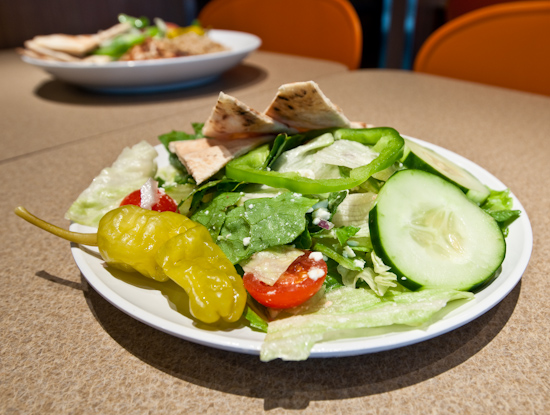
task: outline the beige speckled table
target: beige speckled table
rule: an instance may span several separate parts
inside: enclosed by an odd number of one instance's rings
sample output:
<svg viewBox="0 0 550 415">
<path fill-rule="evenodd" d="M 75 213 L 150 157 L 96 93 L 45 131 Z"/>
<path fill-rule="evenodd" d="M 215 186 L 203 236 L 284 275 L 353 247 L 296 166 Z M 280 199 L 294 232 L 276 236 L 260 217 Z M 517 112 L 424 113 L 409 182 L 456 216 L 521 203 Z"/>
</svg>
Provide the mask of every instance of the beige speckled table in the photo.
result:
<svg viewBox="0 0 550 415">
<path fill-rule="evenodd" d="M 230 94 L 238 93 L 243 96 L 259 91 L 275 88 L 284 83 L 300 80 L 307 80 L 330 74 L 347 71 L 346 67 L 339 63 L 259 51 L 252 54 L 241 64 L 223 74 L 216 81 L 200 87 L 156 94 L 129 95 L 104 95 L 83 90 L 56 80 L 39 68 L 23 63 L 18 55 L 12 50 L 2 50 L 0 54 L 0 92 L 0 106 L 2 110 L 0 125 L 2 132 L 2 150 L 0 160 L 4 160 L 73 141 L 90 139 L 102 133 L 118 130 L 168 116 L 177 115 L 202 106 L 211 107 L 220 91 Z M 173 128 L 183 128 L 182 123 L 176 122 Z"/>
<path fill-rule="evenodd" d="M 25 73 L 10 88 L 11 103 L 2 98 L 1 220 L 0 319 L 0 413 L 13 414 L 172 414 L 293 413 L 316 414 L 550 414 L 550 296 L 548 292 L 549 258 L 550 98 L 409 72 L 369 70 L 354 72 L 305 70 L 295 76 L 315 79 L 327 95 L 353 119 L 397 128 L 400 132 L 449 148 L 482 166 L 509 186 L 526 208 L 534 231 L 533 255 L 522 280 L 500 304 L 469 324 L 432 340 L 386 352 L 352 357 L 263 363 L 256 357 L 208 348 L 167 335 L 130 318 L 102 298 L 81 275 L 72 258 L 68 244 L 31 227 L 10 212 L 17 205 L 23 205 L 48 220 L 65 227 L 64 211 L 101 168 L 111 163 L 123 147 L 144 139 L 156 145 L 156 135 L 207 117 L 216 94 L 212 89 L 206 94 L 143 98 L 145 103 L 128 102 L 117 98 L 82 96 L 11 60 L 9 66 L 0 66 L 3 79 Z M 274 82 L 236 87 L 230 92 L 256 108 L 263 108 L 273 96 L 277 83 L 291 79 L 295 62 L 305 64 L 300 58 L 262 54 L 251 58 L 242 71 L 258 66 Z M 64 131 L 63 122 L 70 124 L 70 131 Z"/>
</svg>

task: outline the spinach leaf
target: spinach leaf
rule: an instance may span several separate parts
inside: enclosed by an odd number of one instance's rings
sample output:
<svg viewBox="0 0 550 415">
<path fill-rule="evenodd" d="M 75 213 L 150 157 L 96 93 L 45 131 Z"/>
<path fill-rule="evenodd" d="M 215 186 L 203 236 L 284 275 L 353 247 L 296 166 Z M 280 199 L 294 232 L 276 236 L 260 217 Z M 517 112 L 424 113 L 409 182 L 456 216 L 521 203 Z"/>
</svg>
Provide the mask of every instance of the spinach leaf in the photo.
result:
<svg viewBox="0 0 550 415">
<path fill-rule="evenodd" d="M 227 216 L 227 212 L 228 208 L 237 204 L 241 197 L 241 193 L 234 193 L 226 192 L 217 196 L 209 202 L 205 204 L 191 216 L 191 219 L 203 225 L 208 229 L 213 240 L 216 241 Z"/>
<path fill-rule="evenodd" d="M 290 192 L 286 192 L 274 198 L 260 198 L 246 201 L 243 206 L 236 207 L 228 213 L 217 243 L 233 264 L 238 263 L 255 253 L 271 247 L 289 244 L 305 231 L 306 225 L 305 215 L 309 208 L 315 204 L 318 200 L 305 197 Z"/>
</svg>

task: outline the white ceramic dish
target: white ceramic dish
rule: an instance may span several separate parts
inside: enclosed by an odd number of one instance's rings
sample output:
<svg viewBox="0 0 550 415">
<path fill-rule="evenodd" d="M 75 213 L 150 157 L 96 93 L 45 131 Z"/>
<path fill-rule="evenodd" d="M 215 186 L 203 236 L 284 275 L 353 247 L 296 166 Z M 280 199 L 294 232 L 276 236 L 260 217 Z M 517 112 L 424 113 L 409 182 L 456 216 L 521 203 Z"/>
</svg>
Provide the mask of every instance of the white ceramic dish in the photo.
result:
<svg viewBox="0 0 550 415">
<path fill-rule="evenodd" d="M 72 245 L 72 253 L 78 266 L 91 286 L 113 305 L 134 318 L 148 325 L 175 336 L 197 343 L 225 350 L 250 354 L 259 354 L 264 335 L 247 327 L 241 327 L 231 330 L 216 330 L 199 327 L 191 318 L 178 312 L 168 298 L 174 299 L 175 284 L 167 286 L 164 292 L 159 291 L 161 283 L 148 283 L 144 277 L 130 279 L 105 267 L 97 252 L 85 247 Z M 513 194 L 514 208 L 522 211 L 521 217 L 511 225 L 507 239 L 507 252 L 500 275 L 485 289 L 475 295 L 475 299 L 469 302 L 455 301 L 439 314 L 440 318 L 427 327 L 421 329 L 398 326 L 393 326 L 362 332 L 361 337 L 318 343 L 312 348 L 311 357 L 336 357 L 372 353 L 397 348 L 416 343 L 441 335 L 466 324 L 485 313 L 505 298 L 517 284 L 526 268 L 531 254 L 533 240 L 531 227 L 526 211 Z M 501 190 L 507 188 L 498 179 L 476 164 L 454 153 L 437 146 L 422 141 L 407 137 L 433 149 L 468 170 L 491 188 Z M 167 162 L 167 154 L 163 146 L 156 146 L 159 153 L 159 167 Z M 94 231 L 93 229 L 72 223 L 71 230 L 82 232 Z"/>
<path fill-rule="evenodd" d="M 200 85 L 213 81 L 224 72 L 239 64 L 248 54 L 255 50 L 261 45 L 261 41 L 257 36 L 242 32 L 222 30 L 211 30 L 208 35 L 214 40 L 226 46 L 229 50 L 210 54 L 163 59 L 140 61 L 112 62 L 104 64 L 57 62 L 43 60 L 22 56 L 23 61 L 41 68 L 60 80 L 86 88 L 109 93 L 132 93 L 153 92 L 186 88 Z"/>
</svg>

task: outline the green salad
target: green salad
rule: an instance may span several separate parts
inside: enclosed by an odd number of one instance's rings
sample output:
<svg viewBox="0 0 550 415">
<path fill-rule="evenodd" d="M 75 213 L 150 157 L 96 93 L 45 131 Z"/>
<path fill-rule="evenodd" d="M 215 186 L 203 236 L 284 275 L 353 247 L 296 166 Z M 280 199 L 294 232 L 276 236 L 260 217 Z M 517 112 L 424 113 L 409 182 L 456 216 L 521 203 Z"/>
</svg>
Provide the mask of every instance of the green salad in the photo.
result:
<svg viewBox="0 0 550 415">
<path fill-rule="evenodd" d="M 353 337 L 356 330 L 395 325 L 424 326 L 433 321 L 433 316 L 451 301 L 471 299 L 497 276 L 505 256 L 508 227 L 521 213 L 513 208 L 509 191 L 492 191 L 466 170 L 416 141 L 405 139 L 393 128 L 364 126 L 349 122 L 340 110 L 318 92 L 330 113 L 310 105 L 304 113 L 295 115 L 297 122 L 289 121 L 289 115 L 275 109 L 260 113 L 250 110 L 247 121 L 241 124 L 243 104 L 222 94 L 210 118 L 204 123 L 193 124 L 193 132 L 172 131 L 159 137 L 169 156 L 169 166 L 157 170 L 155 162 L 157 153 L 150 144 L 142 142 L 123 152 L 112 167 L 105 169 L 69 209 L 66 217 L 81 224 L 96 226 L 105 213 L 115 208 L 127 194 L 153 178 L 162 193 L 174 198 L 180 212 L 207 229 L 210 237 L 242 278 L 247 298 L 240 323 L 267 334 L 261 350 L 261 360 L 307 360 L 314 344 L 326 340 Z M 283 86 L 271 107 L 277 108 L 280 96 L 285 105 L 290 99 Z M 220 125 L 218 120 L 227 120 L 223 111 L 232 111 L 233 123 Z M 301 82 L 296 96 L 303 100 L 305 86 Z M 312 113 L 324 115 L 316 121 L 305 116 Z M 317 128 L 304 127 L 305 118 Z"/>
</svg>

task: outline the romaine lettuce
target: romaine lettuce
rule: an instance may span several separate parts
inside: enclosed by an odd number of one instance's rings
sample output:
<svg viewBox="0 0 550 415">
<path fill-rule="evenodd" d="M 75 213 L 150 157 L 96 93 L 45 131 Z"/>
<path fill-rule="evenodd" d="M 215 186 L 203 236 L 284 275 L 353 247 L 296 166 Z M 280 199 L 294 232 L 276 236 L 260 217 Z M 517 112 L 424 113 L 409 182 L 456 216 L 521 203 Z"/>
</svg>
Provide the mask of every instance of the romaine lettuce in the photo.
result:
<svg viewBox="0 0 550 415">
<path fill-rule="evenodd" d="M 155 176 L 157 168 L 155 160 L 158 152 L 148 143 L 143 141 L 130 148 L 125 148 L 111 167 L 104 168 L 87 189 L 82 192 L 66 213 L 66 219 L 84 225 L 96 227 L 104 214 L 118 206 L 125 196 L 138 189 L 150 178 Z"/>
<path fill-rule="evenodd" d="M 349 287 L 343 287 L 326 292 L 324 307 L 313 313 L 293 316 L 270 322 L 267 334 L 261 350 L 261 361 L 268 361 L 279 358 L 285 360 L 304 360 L 308 358 L 314 345 L 322 340 L 352 337 L 355 330 L 399 324 L 414 326 L 419 326 L 429 321 L 432 316 L 450 301 L 462 299 L 470 299 L 474 297 L 473 293 L 460 291 L 433 289 L 416 292 L 404 292 L 392 289 L 391 295 L 381 298 L 369 289 L 356 289 Z"/>
</svg>

